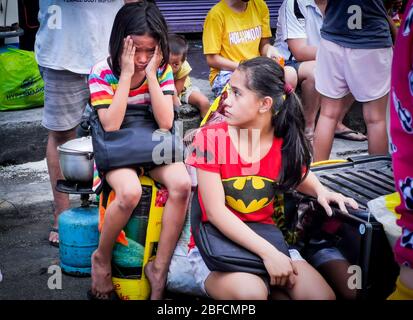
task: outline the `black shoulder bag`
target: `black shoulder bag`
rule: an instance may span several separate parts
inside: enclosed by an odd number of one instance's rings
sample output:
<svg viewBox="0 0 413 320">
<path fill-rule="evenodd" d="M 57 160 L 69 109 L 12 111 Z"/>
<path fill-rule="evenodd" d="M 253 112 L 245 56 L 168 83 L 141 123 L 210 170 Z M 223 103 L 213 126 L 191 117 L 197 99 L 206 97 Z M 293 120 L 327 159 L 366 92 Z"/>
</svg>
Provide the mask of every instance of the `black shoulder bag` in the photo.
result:
<svg viewBox="0 0 413 320">
<path fill-rule="evenodd" d="M 160 131 L 154 118 L 149 105 L 134 105 L 132 109 L 127 110 L 122 124 L 119 130 L 108 132 L 104 130 L 101 124 L 96 109 L 91 112 L 89 120 L 91 131 L 93 148 L 95 157 L 96 165 L 99 171 L 103 172 L 107 172 L 114 169 L 129 167 L 136 168 L 140 167 L 144 168 L 151 169 L 159 165 L 166 164 L 178 161 L 183 161 L 183 142 L 179 135 L 173 131 L 169 132 Z"/>
<path fill-rule="evenodd" d="M 191 214 L 191 223 L 192 233 L 194 237 L 195 243 L 206 265 L 211 271 L 232 272 L 244 272 L 262 275 L 267 275 L 267 271 L 261 258 L 250 251 L 230 240 L 209 222 L 204 223 L 200 220 L 202 215 L 197 192 L 196 190 L 192 199 Z M 277 226 L 268 224 L 249 222 L 245 222 L 251 229 L 269 242 L 280 251 L 289 256 L 289 249 L 282 233 Z"/>
</svg>

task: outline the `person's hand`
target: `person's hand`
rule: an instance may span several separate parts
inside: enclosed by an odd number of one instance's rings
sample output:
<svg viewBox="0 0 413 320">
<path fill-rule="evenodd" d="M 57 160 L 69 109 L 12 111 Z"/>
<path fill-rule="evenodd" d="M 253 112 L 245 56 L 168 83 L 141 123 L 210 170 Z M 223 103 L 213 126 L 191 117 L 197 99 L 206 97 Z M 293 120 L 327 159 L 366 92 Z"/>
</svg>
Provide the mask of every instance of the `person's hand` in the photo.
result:
<svg viewBox="0 0 413 320">
<path fill-rule="evenodd" d="M 155 51 L 148 64 L 145 69 L 145 72 L 147 76 L 154 75 L 156 76 L 156 73 L 161 63 L 163 58 L 162 53 L 158 44 L 155 49 Z"/>
<path fill-rule="evenodd" d="M 266 56 L 269 58 L 277 60 L 282 57 L 278 51 L 273 45 L 269 45 L 266 54 Z"/>
<path fill-rule="evenodd" d="M 274 46 L 270 45 L 269 44 L 268 49 L 266 55 L 267 57 L 272 59 L 276 61 L 277 63 L 283 67 L 284 67 L 285 62 L 283 57 L 280 55 L 278 51 Z"/>
<path fill-rule="evenodd" d="M 348 214 L 348 212 L 346 208 L 346 204 L 350 206 L 354 209 L 358 209 L 358 205 L 356 201 L 354 199 L 343 196 L 342 194 L 329 191 L 325 188 L 323 188 L 322 191 L 317 194 L 317 200 L 320 205 L 324 208 L 328 216 L 332 216 L 332 210 L 329 204 L 334 203 L 338 204 L 339 207 L 341 211 Z"/>
<path fill-rule="evenodd" d="M 123 43 L 123 47 L 122 51 L 120 65 L 121 63 L 121 75 L 123 76 L 132 77 L 135 71 L 134 57 L 135 53 L 135 47 L 133 41 L 130 36 L 128 36 L 124 39 Z"/>
<path fill-rule="evenodd" d="M 273 286 L 278 286 L 292 288 L 295 283 L 295 277 L 298 273 L 296 267 L 290 258 L 283 253 L 274 248 L 274 250 L 272 250 L 263 258 L 263 262 L 268 273 L 270 277 L 270 284 Z"/>
<path fill-rule="evenodd" d="M 178 97 L 177 91 L 175 87 L 174 89 L 173 102 L 174 107 L 180 107 L 182 104 L 179 98 Z"/>
</svg>

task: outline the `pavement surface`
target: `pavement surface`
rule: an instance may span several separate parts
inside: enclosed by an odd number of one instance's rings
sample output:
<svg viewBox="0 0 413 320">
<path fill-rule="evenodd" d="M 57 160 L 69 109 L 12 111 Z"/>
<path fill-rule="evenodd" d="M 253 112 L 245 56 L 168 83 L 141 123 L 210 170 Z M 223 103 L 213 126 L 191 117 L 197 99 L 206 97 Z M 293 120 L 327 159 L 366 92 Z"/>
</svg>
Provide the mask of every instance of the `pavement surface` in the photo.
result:
<svg viewBox="0 0 413 320">
<path fill-rule="evenodd" d="M 60 283 L 55 279 L 56 274 L 53 266 L 59 265 L 59 249 L 48 245 L 48 235 L 52 220 L 53 207 L 52 202 L 52 194 L 48 178 L 44 149 L 46 142 L 46 133 L 40 125 L 42 108 L 23 111 L 0 113 L 0 136 L 1 144 L 0 155 L 9 153 L 20 160 L 9 161 L 0 166 L 0 300 L 85 300 L 87 291 L 90 285 L 90 278 L 82 278 L 69 276 L 63 274 Z M 203 56 L 200 41 L 193 41 L 188 58 L 193 69 L 191 76 L 193 84 L 198 86 L 211 100 L 212 96 L 208 81 L 208 69 Z M 367 142 L 357 142 L 335 139 L 331 159 L 338 158 L 344 159 L 352 155 L 367 154 Z M 79 196 L 71 195 L 72 207 L 80 206 Z M 17 149 L 29 143 L 33 145 L 28 150 L 23 148 L 23 153 Z M 22 164 L 6 165 L 11 163 L 20 163 Z M 11 142 L 10 136 L 14 137 Z"/>
</svg>

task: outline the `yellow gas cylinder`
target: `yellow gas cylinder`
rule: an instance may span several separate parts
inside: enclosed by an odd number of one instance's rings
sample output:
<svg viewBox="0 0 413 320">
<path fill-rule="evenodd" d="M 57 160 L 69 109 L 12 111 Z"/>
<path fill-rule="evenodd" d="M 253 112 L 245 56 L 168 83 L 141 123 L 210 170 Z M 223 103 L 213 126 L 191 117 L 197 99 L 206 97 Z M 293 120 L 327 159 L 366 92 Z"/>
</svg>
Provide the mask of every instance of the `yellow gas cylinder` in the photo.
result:
<svg viewBox="0 0 413 320">
<path fill-rule="evenodd" d="M 147 176 L 139 177 L 142 188 L 142 194 L 141 199 L 138 205 L 134 210 L 129 220 L 122 233 L 120 234 L 114 247 L 112 262 L 112 279 L 116 293 L 123 300 L 144 300 L 149 298 L 150 294 L 150 284 L 144 273 L 144 268 L 147 262 L 155 258 L 160 235 L 163 211 L 167 196 L 167 190 Z M 100 216 L 99 227 L 103 223 L 103 219 L 107 206 L 115 199 L 115 195 L 114 191 L 108 188 L 104 188 L 100 197 L 100 203 L 99 210 Z"/>
</svg>

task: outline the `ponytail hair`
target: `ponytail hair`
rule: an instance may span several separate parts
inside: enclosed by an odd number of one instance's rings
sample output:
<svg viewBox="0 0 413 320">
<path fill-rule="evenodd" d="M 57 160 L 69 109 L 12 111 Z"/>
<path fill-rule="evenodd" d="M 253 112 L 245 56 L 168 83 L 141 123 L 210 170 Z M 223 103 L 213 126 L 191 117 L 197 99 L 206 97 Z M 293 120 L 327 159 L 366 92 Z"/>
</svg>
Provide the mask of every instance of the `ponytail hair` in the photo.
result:
<svg viewBox="0 0 413 320">
<path fill-rule="evenodd" d="M 272 111 L 272 122 L 275 136 L 283 139 L 282 148 L 282 166 L 279 178 L 279 186 L 282 192 L 298 186 L 307 174 L 311 161 L 311 145 L 304 133 L 305 123 L 301 102 L 294 92 L 285 92 L 285 85 L 284 72 L 282 67 L 272 59 L 265 57 L 258 57 L 242 62 L 237 69 L 246 73 L 246 87 L 254 92 L 261 98 L 268 96 L 272 98 L 273 102 Z"/>
<path fill-rule="evenodd" d="M 109 42 L 109 52 L 111 60 L 111 65 L 113 73 L 119 78 L 121 72 L 120 59 L 123 48 L 123 39 L 130 35 L 135 35 L 139 36 L 148 34 L 159 42 L 159 47 L 162 53 L 163 57 L 160 67 L 165 66 L 169 61 L 168 31 L 166 22 L 162 14 L 154 2 L 152 1 L 142 0 L 144 1 L 129 3 L 125 4 L 118 12 L 114 21 Z"/>
</svg>

